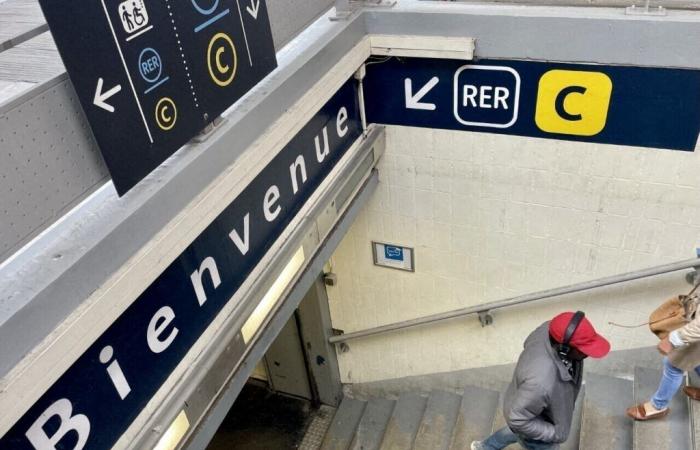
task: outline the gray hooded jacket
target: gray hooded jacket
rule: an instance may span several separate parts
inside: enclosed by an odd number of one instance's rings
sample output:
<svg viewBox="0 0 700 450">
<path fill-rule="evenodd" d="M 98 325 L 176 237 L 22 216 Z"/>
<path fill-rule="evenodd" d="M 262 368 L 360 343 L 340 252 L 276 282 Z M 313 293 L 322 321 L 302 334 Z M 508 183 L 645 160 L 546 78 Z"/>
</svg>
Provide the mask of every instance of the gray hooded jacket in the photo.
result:
<svg viewBox="0 0 700 450">
<path fill-rule="evenodd" d="M 581 384 L 581 376 L 574 380 L 550 343 L 548 330 L 550 322 L 545 322 L 528 336 L 524 344 L 524 349 L 519 358 L 512 381 L 507 390 L 504 399 L 504 413 L 507 424 L 512 431 L 523 438 L 550 443 L 560 443 L 566 441 L 570 431 L 575 403 Z"/>
</svg>

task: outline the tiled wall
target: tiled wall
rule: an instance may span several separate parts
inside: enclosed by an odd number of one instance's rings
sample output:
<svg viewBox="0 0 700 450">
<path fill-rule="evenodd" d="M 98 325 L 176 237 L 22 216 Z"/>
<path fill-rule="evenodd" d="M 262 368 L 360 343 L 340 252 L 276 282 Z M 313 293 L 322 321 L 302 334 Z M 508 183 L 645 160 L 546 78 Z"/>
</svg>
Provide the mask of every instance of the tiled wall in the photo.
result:
<svg viewBox="0 0 700 450">
<path fill-rule="evenodd" d="M 381 185 L 331 259 L 333 269 L 338 275 L 338 286 L 328 288 L 333 326 L 348 332 L 655 265 L 694 257 L 700 238 L 700 154 L 463 132 L 388 126 L 388 150 L 379 166 Z M 651 345 L 656 341 L 645 327 L 630 329 L 615 327 L 607 323 L 636 324 L 645 322 L 650 311 L 665 298 L 690 289 L 681 272 L 496 312 L 494 325 L 482 329 L 475 316 L 350 342 L 350 351 L 339 356 L 343 382 L 362 382 L 514 362 L 524 339 L 533 328 L 559 311 L 583 309 L 616 350 Z M 416 273 L 409 273 L 373 266 L 370 241 L 374 240 L 415 247 Z"/>
</svg>

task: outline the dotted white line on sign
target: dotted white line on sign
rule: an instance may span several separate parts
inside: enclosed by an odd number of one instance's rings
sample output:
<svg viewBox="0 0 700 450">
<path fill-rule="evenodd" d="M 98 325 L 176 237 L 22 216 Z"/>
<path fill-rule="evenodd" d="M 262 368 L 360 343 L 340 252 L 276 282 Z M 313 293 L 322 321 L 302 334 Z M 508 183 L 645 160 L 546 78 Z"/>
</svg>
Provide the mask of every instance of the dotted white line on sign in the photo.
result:
<svg viewBox="0 0 700 450">
<path fill-rule="evenodd" d="M 169 2 L 169 0 L 165 0 L 166 5 L 168 10 L 169 10 L 169 14 L 173 28 L 183 64 L 184 66 L 186 75 L 195 104 L 196 107 L 199 108 L 198 99 L 194 87 L 190 74 L 187 63 L 179 36 L 175 23 Z"/>
</svg>

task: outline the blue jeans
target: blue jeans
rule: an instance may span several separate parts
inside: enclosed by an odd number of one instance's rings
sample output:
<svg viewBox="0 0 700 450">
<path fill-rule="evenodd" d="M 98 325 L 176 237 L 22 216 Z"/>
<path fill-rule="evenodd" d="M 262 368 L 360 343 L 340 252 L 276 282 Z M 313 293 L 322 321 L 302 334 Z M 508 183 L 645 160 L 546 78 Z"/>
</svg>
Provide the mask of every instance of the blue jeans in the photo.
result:
<svg viewBox="0 0 700 450">
<path fill-rule="evenodd" d="M 516 435 L 506 426 L 488 437 L 482 444 L 485 450 L 500 450 L 514 443 L 519 443 L 525 450 L 556 450 L 559 448 L 559 444 L 547 443 L 533 440 L 525 439 Z"/>
<path fill-rule="evenodd" d="M 663 374 L 658 388 L 651 400 L 652 405 L 657 409 L 663 409 L 667 407 L 670 401 L 680 388 L 683 383 L 684 375 L 684 371 L 671 365 L 667 357 L 663 358 Z M 695 372 L 700 376 L 700 366 L 695 368 Z"/>
</svg>

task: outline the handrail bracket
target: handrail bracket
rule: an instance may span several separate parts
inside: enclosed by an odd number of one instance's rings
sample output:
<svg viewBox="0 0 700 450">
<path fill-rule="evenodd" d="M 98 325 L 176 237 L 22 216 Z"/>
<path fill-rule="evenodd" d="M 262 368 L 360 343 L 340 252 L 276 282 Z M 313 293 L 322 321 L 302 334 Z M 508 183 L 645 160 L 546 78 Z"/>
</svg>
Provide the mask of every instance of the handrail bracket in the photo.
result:
<svg viewBox="0 0 700 450">
<path fill-rule="evenodd" d="M 486 311 L 479 311 L 478 314 L 478 318 L 481 325 L 483 327 L 493 324 L 493 316 L 489 310 L 484 310 Z"/>
<path fill-rule="evenodd" d="M 350 349 L 349 345 L 345 342 L 336 342 L 337 347 L 337 351 L 340 353 L 347 353 Z M 333 336 L 341 336 L 346 333 L 341 329 L 332 328 L 331 331 Z"/>
</svg>

